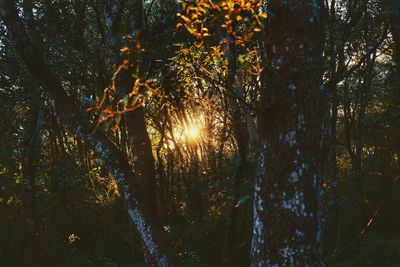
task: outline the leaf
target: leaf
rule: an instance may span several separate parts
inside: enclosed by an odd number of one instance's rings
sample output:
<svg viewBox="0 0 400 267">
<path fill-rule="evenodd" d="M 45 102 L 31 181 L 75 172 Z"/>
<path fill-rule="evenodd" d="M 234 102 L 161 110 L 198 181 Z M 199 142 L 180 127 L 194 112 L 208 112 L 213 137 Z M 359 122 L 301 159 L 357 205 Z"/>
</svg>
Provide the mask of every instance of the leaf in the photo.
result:
<svg viewBox="0 0 400 267">
<path fill-rule="evenodd" d="M 242 196 L 236 204 L 235 207 L 237 208 L 241 205 L 245 204 L 250 198 L 250 196 L 248 195 L 244 195 L 246 196 Z"/>
<path fill-rule="evenodd" d="M 203 45 L 203 41 L 199 40 L 198 39 L 195 43 L 195 45 L 198 49 L 199 48 Z"/>
<path fill-rule="evenodd" d="M 118 102 L 120 103 L 125 107 L 128 103 L 128 96 L 129 95 L 125 96 Z"/>
<path fill-rule="evenodd" d="M 129 48 L 128 47 L 124 47 L 120 49 L 120 52 L 124 52 L 129 51 Z"/>
</svg>

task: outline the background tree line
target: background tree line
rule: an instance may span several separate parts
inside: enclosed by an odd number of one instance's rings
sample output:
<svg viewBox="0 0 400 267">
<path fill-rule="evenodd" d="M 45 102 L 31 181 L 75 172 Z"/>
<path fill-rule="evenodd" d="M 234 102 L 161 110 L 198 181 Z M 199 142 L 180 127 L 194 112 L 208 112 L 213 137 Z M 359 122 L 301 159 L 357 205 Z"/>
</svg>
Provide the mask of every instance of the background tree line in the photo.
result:
<svg viewBox="0 0 400 267">
<path fill-rule="evenodd" d="M 399 188 L 400 128 L 400 4 L 397 0 L 263 1 L 250 0 L 196 1 L 153 0 L 99 1 L 84 0 L 64 1 L 20 1 L 0 0 L 0 104 L 1 111 L 0 150 L 0 264 L 6 266 L 324 266 L 397 266 L 400 262 L 400 192 Z"/>
</svg>

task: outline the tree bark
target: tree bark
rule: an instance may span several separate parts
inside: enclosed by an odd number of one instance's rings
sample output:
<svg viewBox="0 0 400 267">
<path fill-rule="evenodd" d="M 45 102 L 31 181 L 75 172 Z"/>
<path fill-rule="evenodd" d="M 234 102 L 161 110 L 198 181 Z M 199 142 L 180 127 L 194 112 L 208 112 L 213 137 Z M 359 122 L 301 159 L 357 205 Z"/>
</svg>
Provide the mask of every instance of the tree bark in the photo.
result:
<svg viewBox="0 0 400 267">
<path fill-rule="evenodd" d="M 22 157 L 22 190 L 21 194 L 22 210 L 27 225 L 28 237 L 27 239 L 32 250 L 32 266 L 46 266 L 48 265 L 41 233 L 40 225 L 37 212 L 36 179 L 36 168 L 35 168 L 40 140 L 40 135 L 39 135 L 43 120 L 44 105 L 39 92 L 31 88 L 25 88 L 27 92 L 29 104 L 29 108 L 28 120 L 25 125 L 24 130 L 24 137 Z"/>
<path fill-rule="evenodd" d="M 136 176 L 139 192 L 143 192 L 143 199 L 153 217 L 158 220 L 158 217 L 156 201 L 156 189 L 155 168 L 155 164 L 150 139 L 147 131 L 143 107 L 139 107 L 126 115 L 126 125 L 128 133 L 128 142 L 133 154 L 133 165 Z"/>
<path fill-rule="evenodd" d="M 320 266 L 319 254 L 321 239 L 320 214 L 319 208 L 321 195 L 320 174 L 320 147 L 322 116 L 322 75 L 323 71 L 322 56 L 324 41 L 321 17 L 324 1 L 310 0 L 291 0 L 287 1 L 271 0 L 267 6 L 270 17 L 265 38 L 267 59 L 263 74 L 265 78 L 262 94 L 262 112 L 260 116 L 260 135 L 261 149 L 254 187 L 253 235 L 251 250 L 251 266 Z"/>
<path fill-rule="evenodd" d="M 376 54 L 374 52 L 372 59 L 369 59 L 366 63 L 366 69 L 365 78 L 360 88 L 358 104 L 359 103 L 357 123 L 357 129 L 354 140 L 354 156 L 352 159 L 352 164 L 354 175 L 354 179 L 355 191 L 357 195 L 358 200 L 360 204 L 360 208 L 362 223 L 366 218 L 365 211 L 364 198 L 364 194 L 362 176 L 362 165 L 364 142 L 364 135 L 366 121 L 366 117 L 367 107 L 370 100 L 371 88 L 374 74 L 373 73 L 376 58 Z"/>
<path fill-rule="evenodd" d="M 146 126 L 145 115 L 145 111 L 143 107 L 139 107 L 132 111 L 124 114 L 124 118 L 127 134 L 128 145 L 133 155 L 133 168 L 136 174 L 136 181 L 138 188 L 138 193 L 140 193 L 144 203 L 147 207 L 150 215 L 154 221 L 159 221 L 157 210 L 156 193 L 156 188 L 155 163 L 152 151 L 152 146 Z M 124 6 L 123 1 L 116 1 L 106 8 L 105 12 L 104 20 L 110 22 L 105 24 L 105 29 L 107 52 L 106 58 L 118 58 L 117 52 L 119 48 L 116 40 L 119 33 L 116 31 L 120 18 L 122 10 Z M 135 81 L 131 74 L 133 70 L 129 68 L 120 71 L 117 78 L 117 95 L 124 96 L 129 94 Z M 143 10 L 143 2 L 135 0 L 130 8 L 133 23 L 131 23 L 131 32 L 138 33 L 144 30 L 142 14 Z"/>
<path fill-rule="evenodd" d="M 73 24 L 72 38 L 72 42 L 75 48 L 79 51 L 83 53 L 85 52 L 87 47 L 86 42 L 84 35 L 84 27 L 86 22 L 85 19 L 85 13 L 87 4 L 87 0 L 75 0 L 74 3 L 75 18 Z"/>
<path fill-rule="evenodd" d="M 383 1 L 386 6 L 389 17 L 389 20 L 391 28 L 392 36 L 394 41 L 395 47 L 394 56 L 394 60 L 397 66 L 398 73 L 400 74 L 400 1 L 398 0 L 383 0 Z"/>
<path fill-rule="evenodd" d="M 229 206 L 227 222 L 227 229 L 223 252 L 223 259 L 222 266 L 230 266 L 231 263 L 235 238 L 235 232 L 239 211 L 237 204 L 240 197 L 240 187 L 246 163 L 248 148 L 248 143 L 246 129 L 246 124 L 242 115 L 238 101 L 235 97 L 235 90 L 236 92 L 235 84 L 237 73 L 237 49 L 234 43 L 233 36 L 230 36 L 228 46 L 228 69 L 226 83 L 226 88 L 229 94 L 228 99 L 232 119 L 233 131 L 238 147 L 235 171 L 232 177 L 232 182 L 231 195 L 229 199 Z"/>
</svg>

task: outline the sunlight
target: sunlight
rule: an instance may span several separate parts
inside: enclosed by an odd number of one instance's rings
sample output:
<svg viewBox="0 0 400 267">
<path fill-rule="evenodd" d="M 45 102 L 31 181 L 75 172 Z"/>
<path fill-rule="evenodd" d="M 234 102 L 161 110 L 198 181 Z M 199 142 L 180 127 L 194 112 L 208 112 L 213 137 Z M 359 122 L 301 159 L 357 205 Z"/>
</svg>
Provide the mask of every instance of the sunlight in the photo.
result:
<svg viewBox="0 0 400 267">
<path fill-rule="evenodd" d="M 185 126 L 184 134 L 189 141 L 194 141 L 200 138 L 201 131 L 199 126 L 193 124 L 186 127 Z"/>
</svg>

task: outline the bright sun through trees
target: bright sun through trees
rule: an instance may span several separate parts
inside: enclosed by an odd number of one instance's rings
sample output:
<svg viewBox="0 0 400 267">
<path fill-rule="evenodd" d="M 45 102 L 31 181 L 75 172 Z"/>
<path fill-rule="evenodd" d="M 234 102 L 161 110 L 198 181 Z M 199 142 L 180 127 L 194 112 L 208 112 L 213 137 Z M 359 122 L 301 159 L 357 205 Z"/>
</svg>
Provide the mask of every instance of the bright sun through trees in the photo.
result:
<svg viewBox="0 0 400 267">
<path fill-rule="evenodd" d="M 197 125 L 193 124 L 189 124 L 191 125 L 186 126 L 184 130 L 184 134 L 188 141 L 195 141 L 199 139 L 201 135 L 201 127 Z"/>
<path fill-rule="evenodd" d="M 0 266 L 219 266 L 400 266 L 400 6 L 400 0 L 126 0 L 100 1 L 77 0 L 0 0 Z"/>
</svg>

